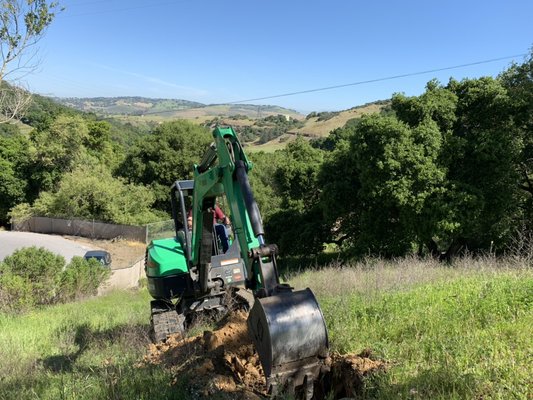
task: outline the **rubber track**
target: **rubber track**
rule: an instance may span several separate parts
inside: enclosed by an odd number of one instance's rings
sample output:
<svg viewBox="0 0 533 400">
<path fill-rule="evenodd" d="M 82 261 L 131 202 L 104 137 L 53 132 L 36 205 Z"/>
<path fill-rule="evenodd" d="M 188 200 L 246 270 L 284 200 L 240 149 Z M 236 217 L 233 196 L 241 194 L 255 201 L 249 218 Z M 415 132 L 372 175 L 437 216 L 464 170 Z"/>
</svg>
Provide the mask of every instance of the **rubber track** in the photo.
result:
<svg viewBox="0 0 533 400">
<path fill-rule="evenodd" d="M 175 310 L 169 310 L 167 311 L 158 313 L 152 315 L 152 324 L 153 328 L 154 342 L 160 342 L 166 340 L 168 336 L 174 334 L 179 333 L 184 334 L 184 323 L 185 319 L 182 315 L 178 315 Z"/>
<path fill-rule="evenodd" d="M 237 308 L 241 308 L 245 310 L 245 311 L 249 311 L 252 307 L 254 303 L 255 299 L 253 293 L 249 290 L 242 288 L 238 288 L 232 292 L 233 296 L 236 301 L 237 305 Z"/>
</svg>

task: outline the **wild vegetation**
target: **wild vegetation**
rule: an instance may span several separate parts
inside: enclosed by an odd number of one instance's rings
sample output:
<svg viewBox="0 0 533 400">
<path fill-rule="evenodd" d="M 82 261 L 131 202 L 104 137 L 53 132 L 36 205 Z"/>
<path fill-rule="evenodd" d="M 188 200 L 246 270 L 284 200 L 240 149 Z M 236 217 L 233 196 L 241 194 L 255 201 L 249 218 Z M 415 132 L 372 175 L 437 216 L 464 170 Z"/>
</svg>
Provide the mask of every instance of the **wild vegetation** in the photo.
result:
<svg viewBox="0 0 533 400">
<path fill-rule="evenodd" d="M 531 335 L 533 296 L 533 277 L 531 269 L 521 259 L 473 258 L 466 257 L 447 267 L 433 260 L 410 259 L 397 261 L 370 258 L 358 263 L 331 265 L 322 269 L 289 276 L 289 281 L 298 288 L 311 287 L 321 304 L 328 326 L 332 351 L 370 352 L 372 358 L 385 360 L 388 365 L 385 373 L 376 375 L 366 382 L 361 398 L 372 399 L 410 398 L 415 399 L 527 399 L 532 393 Z M 0 347 L 0 399 L 61 398 L 94 399 L 98 398 L 185 399 L 190 397 L 183 385 L 191 376 L 175 377 L 170 369 L 141 362 L 149 343 L 148 304 L 150 297 L 145 289 L 133 292 L 116 292 L 104 297 L 84 300 L 76 303 L 48 306 L 25 315 L 0 314 L 0 342 L 7 345 Z M 201 332 L 203 327 L 196 327 L 193 332 Z"/>
<path fill-rule="evenodd" d="M 278 243 L 284 256 L 311 257 L 321 254 L 326 244 L 348 256 L 375 255 L 389 257 L 417 253 L 449 259 L 463 250 L 503 253 L 519 232 L 531 234 L 533 217 L 532 69 L 533 63 L 531 55 L 523 64 L 511 66 L 498 77 L 450 81 L 445 85 L 430 80 L 423 95 L 410 97 L 397 93 L 382 113 L 362 116 L 331 132 L 328 137 L 313 141 L 301 138 L 288 142 L 285 149 L 269 154 L 261 153 L 250 155 L 256 165 L 250 175 L 271 241 Z M 113 222 L 144 223 L 167 217 L 169 211 L 168 188 L 175 180 L 191 178 L 191 165 L 198 162 L 211 139 L 209 129 L 183 120 L 162 123 L 146 134 L 128 133 L 130 146 L 122 147 L 112 135 L 112 125 L 89 114 L 80 114 L 39 98 L 26 119 L 34 128 L 25 134 L 17 126 L 3 124 L 0 139 L 0 159 L 2 179 L 0 183 L 0 220 L 6 224 L 10 210 L 15 215 L 38 214 L 90 218 Z M 284 130 L 300 122 L 280 116 L 271 116 L 255 122 L 255 135 Z"/>
<path fill-rule="evenodd" d="M 190 178 L 192 164 L 198 162 L 211 139 L 208 128 L 199 124 L 216 116 L 233 114 L 236 122 L 256 115 L 254 123 L 235 124 L 244 142 L 264 143 L 290 130 L 298 138 L 278 152 L 250 154 L 254 164 L 250 178 L 266 224 L 268 241 L 279 244 L 286 277 L 296 288 L 311 287 L 320 301 L 328 327 L 332 352 L 364 352 L 387 363 L 387 370 L 368 379 L 360 396 L 370 399 L 510 399 L 532 398 L 533 252 L 533 52 L 523 63 L 512 65 L 498 77 L 430 82 L 422 96 L 395 95 L 378 114 L 359 116 L 319 140 L 304 139 L 303 123 L 276 106 L 206 105 L 184 101 L 129 99 L 96 99 L 83 103 L 69 98 L 82 112 L 40 96 L 31 96 L 3 72 L 34 67 L 23 62 L 27 50 L 40 38 L 55 16 L 58 4 L 44 0 L 6 0 L 0 21 L 0 42 L 4 56 L 0 76 L 0 226 L 30 214 L 86 218 L 119 223 L 141 224 L 169 217 L 168 188 L 175 180 Z M 89 299 L 109 273 L 96 262 L 74 257 L 70 263 L 44 249 L 28 248 L 14 252 L 0 263 L 0 399 L 189 398 L 183 381 L 194 379 L 192 373 L 176 379 L 171 369 L 140 363 L 148 345 L 149 295 L 145 289 Z M 340 116 L 337 112 L 313 112 L 306 119 L 325 124 Z M 197 119 L 198 125 L 187 121 L 144 118 L 152 112 L 170 112 L 169 116 Z M 132 114 L 139 119 L 123 120 L 95 115 L 105 108 L 113 114 Z"/>
<path fill-rule="evenodd" d="M 281 136 L 292 129 L 302 127 L 303 123 L 301 120 L 294 118 L 289 115 L 277 114 L 279 115 L 272 115 L 252 121 L 248 124 L 244 125 L 232 125 L 238 135 L 241 142 L 246 143 L 263 144 Z M 203 124 L 208 127 L 215 125 L 222 119 L 216 118 Z"/>
<path fill-rule="evenodd" d="M 227 117 L 239 119 L 260 119 L 264 116 L 288 115 L 293 118 L 301 116 L 298 112 L 278 106 L 272 105 L 232 104 L 206 104 L 180 99 L 167 99 L 137 97 L 113 97 L 81 98 L 57 98 L 56 101 L 63 105 L 80 111 L 92 113 L 107 117 L 130 116 L 138 116 L 151 121 L 165 122 L 176 119 L 208 119 Z M 132 118 L 138 123 L 140 119 Z"/>
<path fill-rule="evenodd" d="M 319 254 L 323 249 L 323 243 L 333 243 L 351 255 L 373 254 L 388 257 L 413 253 L 441 256 L 447 259 L 463 250 L 504 252 L 519 229 L 531 233 L 533 216 L 531 139 L 533 135 L 531 121 L 531 95 L 525 100 L 525 88 L 531 86 L 531 58 L 524 65 L 512 67 L 497 79 L 485 78 L 460 81 L 451 80 L 446 86 L 429 81 L 425 94 L 411 98 L 400 94 L 393 96 L 390 113 L 365 116 L 332 132 L 329 137 L 311 144 L 303 140 L 291 143 L 277 155 L 269 156 L 276 167 L 274 174 L 279 209 L 271 212 L 267 224 L 271 235 L 280 246 L 282 254 L 306 255 Z"/>
<path fill-rule="evenodd" d="M 19 313 L 31 310 L 39 306 L 75 300 L 95 295 L 99 286 L 109 275 L 109 270 L 104 268 L 96 259 L 86 260 L 80 257 L 74 257 L 67 266 L 63 257 L 43 248 L 27 247 L 16 251 L 11 255 L 6 257 L 0 264 L 0 313 Z"/>
</svg>

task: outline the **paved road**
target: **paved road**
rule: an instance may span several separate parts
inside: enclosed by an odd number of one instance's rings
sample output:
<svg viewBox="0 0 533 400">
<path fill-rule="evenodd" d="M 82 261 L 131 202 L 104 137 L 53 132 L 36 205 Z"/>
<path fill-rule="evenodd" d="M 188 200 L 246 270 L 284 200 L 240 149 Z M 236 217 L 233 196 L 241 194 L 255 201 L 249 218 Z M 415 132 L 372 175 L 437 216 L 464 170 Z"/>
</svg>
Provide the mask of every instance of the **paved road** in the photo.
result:
<svg viewBox="0 0 533 400">
<path fill-rule="evenodd" d="M 83 256 L 86 251 L 96 249 L 96 248 L 74 242 L 57 235 L 52 235 L 24 232 L 0 231 L 0 261 L 12 253 L 16 250 L 23 247 L 28 247 L 32 246 L 43 247 L 55 253 L 63 256 L 68 264 L 73 256 Z"/>
<path fill-rule="evenodd" d="M 43 247 L 55 253 L 63 256 L 68 264 L 73 256 L 83 256 L 86 251 L 98 249 L 97 247 L 91 246 L 66 239 L 57 235 L 52 235 L 24 232 L 0 231 L 0 261 L 20 248 L 34 246 Z M 109 279 L 99 289 L 98 294 L 104 294 L 114 289 L 126 289 L 138 286 L 139 277 L 144 276 L 144 260 L 142 257 L 139 261 L 129 268 L 113 270 Z"/>
</svg>

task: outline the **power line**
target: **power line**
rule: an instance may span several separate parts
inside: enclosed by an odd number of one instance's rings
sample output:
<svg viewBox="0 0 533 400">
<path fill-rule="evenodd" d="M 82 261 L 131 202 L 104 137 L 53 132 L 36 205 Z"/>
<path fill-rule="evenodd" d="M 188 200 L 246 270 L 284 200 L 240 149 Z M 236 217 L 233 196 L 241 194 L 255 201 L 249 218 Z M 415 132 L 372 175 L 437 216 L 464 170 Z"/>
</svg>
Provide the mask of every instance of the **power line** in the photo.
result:
<svg viewBox="0 0 533 400">
<path fill-rule="evenodd" d="M 278 98 L 292 96 L 309 93 L 331 90 L 347 87 L 361 85 L 378 82 L 403 78 L 456 69 L 472 66 L 485 64 L 504 60 L 513 59 L 519 57 L 524 57 L 528 54 L 524 53 L 515 55 L 495 58 L 486 60 L 451 66 L 415 72 L 396 75 L 368 80 L 317 88 L 298 91 L 261 97 L 223 103 L 219 104 L 238 104 L 256 101 Z M 201 106 L 185 109 L 172 109 L 163 111 L 147 112 L 143 115 L 160 114 L 183 110 L 191 110 L 204 108 L 208 106 Z"/>
<path fill-rule="evenodd" d="M 132 6 L 112 9 L 103 9 L 96 11 L 90 11 L 82 13 L 74 14 L 61 14 L 61 18 L 67 18 L 89 16 L 105 14 L 112 13 L 119 13 L 126 12 L 134 10 L 150 8 L 157 7 L 165 5 L 174 5 L 178 2 L 174 1 L 164 1 L 162 2 L 158 2 L 136 6 Z M 95 1 L 93 2 L 74 4 L 70 6 L 89 5 L 98 3 L 101 1 Z M 108 1 L 102 1 L 108 3 Z"/>
<path fill-rule="evenodd" d="M 397 75 L 393 76 L 362 81 L 319 88 L 299 91 L 282 94 L 249 99 L 226 103 L 227 104 L 236 104 L 283 97 L 329 90 L 372 83 L 420 75 L 448 70 L 483 64 L 514 58 L 522 56 L 526 56 L 526 54 L 520 54 L 516 55 L 497 58 L 470 63 L 446 67 L 422 71 Z"/>
</svg>

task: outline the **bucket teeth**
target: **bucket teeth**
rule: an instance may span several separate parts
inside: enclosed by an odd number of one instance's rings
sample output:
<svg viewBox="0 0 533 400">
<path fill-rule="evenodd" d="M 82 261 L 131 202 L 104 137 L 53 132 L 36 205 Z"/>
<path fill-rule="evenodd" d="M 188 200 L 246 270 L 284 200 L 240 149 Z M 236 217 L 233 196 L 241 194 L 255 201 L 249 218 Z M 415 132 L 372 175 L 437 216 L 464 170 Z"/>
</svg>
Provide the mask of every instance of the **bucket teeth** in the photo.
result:
<svg viewBox="0 0 533 400">
<path fill-rule="evenodd" d="M 304 390 L 312 392 L 312 383 L 318 376 L 328 354 L 328 340 L 327 331 L 323 316 L 317 301 L 310 289 L 298 291 L 289 291 L 264 298 L 256 300 L 248 318 L 248 328 L 257 351 L 267 379 L 267 386 L 273 391 L 280 387 L 292 386 L 297 387 L 305 385 Z"/>
</svg>

